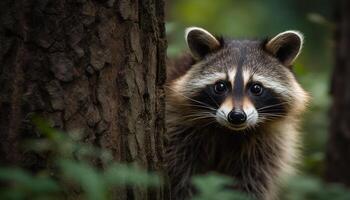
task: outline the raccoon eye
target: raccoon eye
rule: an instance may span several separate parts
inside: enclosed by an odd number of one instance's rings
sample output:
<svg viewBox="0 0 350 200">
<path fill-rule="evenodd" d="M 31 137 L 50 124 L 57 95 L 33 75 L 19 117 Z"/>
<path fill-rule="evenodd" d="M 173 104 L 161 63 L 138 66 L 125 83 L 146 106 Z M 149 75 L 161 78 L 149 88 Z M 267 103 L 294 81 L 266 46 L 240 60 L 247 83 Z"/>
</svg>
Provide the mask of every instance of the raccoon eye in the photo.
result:
<svg viewBox="0 0 350 200">
<path fill-rule="evenodd" d="M 215 93 L 218 94 L 222 94 L 226 93 L 228 89 L 226 83 L 225 83 L 221 81 L 220 81 L 216 83 L 215 82 L 214 89 Z"/>
<path fill-rule="evenodd" d="M 255 83 L 256 84 L 252 84 L 250 88 L 250 92 L 255 95 L 258 96 L 262 94 L 263 90 L 263 86 L 261 84 Z"/>
</svg>

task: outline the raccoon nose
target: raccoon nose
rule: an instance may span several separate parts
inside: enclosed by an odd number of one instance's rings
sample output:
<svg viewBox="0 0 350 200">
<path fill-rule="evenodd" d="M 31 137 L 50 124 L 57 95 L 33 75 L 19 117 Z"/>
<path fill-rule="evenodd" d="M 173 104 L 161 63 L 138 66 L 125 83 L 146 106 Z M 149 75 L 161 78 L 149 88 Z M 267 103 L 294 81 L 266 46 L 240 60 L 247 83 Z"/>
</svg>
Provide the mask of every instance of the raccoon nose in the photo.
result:
<svg viewBox="0 0 350 200">
<path fill-rule="evenodd" d="M 228 115 L 228 121 L 233 124 L 238 125 L 243 124 L 247 119 L 247 117 L 244 111 L 240 110 L 232 110 Z"/>
</svg>

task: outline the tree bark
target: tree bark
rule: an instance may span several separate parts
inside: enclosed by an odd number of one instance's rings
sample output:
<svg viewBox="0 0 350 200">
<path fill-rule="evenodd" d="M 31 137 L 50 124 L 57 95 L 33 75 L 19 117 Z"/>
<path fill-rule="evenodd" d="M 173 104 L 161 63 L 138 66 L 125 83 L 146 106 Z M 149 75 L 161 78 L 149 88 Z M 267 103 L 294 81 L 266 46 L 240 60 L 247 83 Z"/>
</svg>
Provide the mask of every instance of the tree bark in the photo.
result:
<svg viewBox="0 0 350 200">
<path fill-rule="evenodd" d="M 331 93 L 333 97 L 333 103 L 331 109 L 331 120 L 329 140 L 327 145 L 326 162 L 326 167 L 325 176 L 327 181 L 342 183 L 350 187 L 350 117 L 350 59 L 349 55 L 350 49 L 350 14 L 348 10 L 350 7 L 350 2 L 346 0 L 334 1 L 337 2 L 336 13 L 336 26 L 335 39 L 336 43 L 335 54 L 335 64 L 331 88 Z"/>
<path fill-rule="evenodd" d="M 33 113 L 49 120 L 54 127 L 66 131 L 79 130 L 85 133 L 84 142 L 111 150 L 116 161 L 137 163 L 149 170 L 161 170 L 163 145 L 162 139 L 164 131 L 164 95 L 163 84 L 165 80 L 165 51 L 166 47 L 164 17 L 164 0 L 5 0 L 0 0 L 0 140 L 0 161 L 2 165 L 17 164 L 40 167 L 37 158 L 21 150 L 19 146 L 22 139 L 36 134 L 30 120 Z M 117 199 L 163 199 L 163 190 L 142 192 L 132 188 L 118 195 Z"/>
</svg>

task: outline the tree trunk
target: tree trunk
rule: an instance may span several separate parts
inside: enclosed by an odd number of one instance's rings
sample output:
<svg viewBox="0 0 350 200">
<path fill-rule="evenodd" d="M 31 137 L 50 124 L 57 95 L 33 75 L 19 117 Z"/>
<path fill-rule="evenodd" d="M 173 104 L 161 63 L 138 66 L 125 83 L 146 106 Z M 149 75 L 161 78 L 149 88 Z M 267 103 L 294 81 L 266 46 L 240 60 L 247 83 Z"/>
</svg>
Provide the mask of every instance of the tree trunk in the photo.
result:
<svg viewBox="0 0 350 200">
<path fill-rule="evenodd" d="M 334 1 L 337 2 L 336 19 L 336 30 L 335 37 L 336 41 L 335 56 L 335 67 L 333 73 L 333 77 L 331 89 L 331 93 L 333 97 L 333 104 L 331 110 L 331 123 L 329 140 L 327 145 L 326 166 L 326 180 L 345 184 L 345 185 L 350 186 L 350 121 L 350 59 L 349 55 L 350 49 L 350 14 L 348 10 L 350 7 L 350 1 L 346 0 Z"/>
<path fill-rule="evenodd" d="M 50 121 L 54 127 L 67 131 L 79 130 L 85 133 L 84 141 L 110 150 L 116 161 L 132 162 L 137 163 L 149 170 L 161 170 L 163 145 L 162 138 L 164 131 L 164 97 L 163 84 L 165 80 L 165 52 L 166 46 L 164 20 L 164 0 L 34 0 L 0 0 L 0 140 L 0 161 L 2 165 L 18 164 L 39 167 L 38 159 L 22 151 L 19 147 L 22 138 L 36 134 L 29 120 L 34 113 Z M 162 190 L 154 192 L 142 192 L 132 189 L 117 195 L 119 199 L 162 199 Z"/>
</svg>

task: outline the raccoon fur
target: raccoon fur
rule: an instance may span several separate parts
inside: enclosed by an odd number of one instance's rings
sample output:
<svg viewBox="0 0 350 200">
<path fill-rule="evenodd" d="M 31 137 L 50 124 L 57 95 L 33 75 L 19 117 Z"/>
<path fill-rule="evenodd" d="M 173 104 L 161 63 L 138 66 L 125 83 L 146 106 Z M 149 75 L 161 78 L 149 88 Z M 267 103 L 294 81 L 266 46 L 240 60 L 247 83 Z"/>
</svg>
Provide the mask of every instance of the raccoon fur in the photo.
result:
<svg viewBox="0 0 350 200">
<path fill-rule="evenodd" d="M 185 37 L 190 53 L 168 66 L 166 105 L 167 128 L 165 157 L 170 185 L 171 199 L 189 199 L 195 192 L 191 184 L 191 177 L 213 171 L 234 178 L 236 184 L 231 187 L 245 192 L 252 197 L 259 200 L 271 200 L 277 198 L 278 187 L 284 178 L 293 172 L 293 166 L 297 163 L 299 135 L 298 126 L 300 116 L 304 111 L 308 101 L 308 95 L 297 82 L 292 70 L 292 64 L 301 51 L 303 40 L 302 34 L 296 31 L 287 31 L 265 40 L 238 40 L 216 37 L 204 29 L 196 27 L 186 29 Z"/>
</svg>

